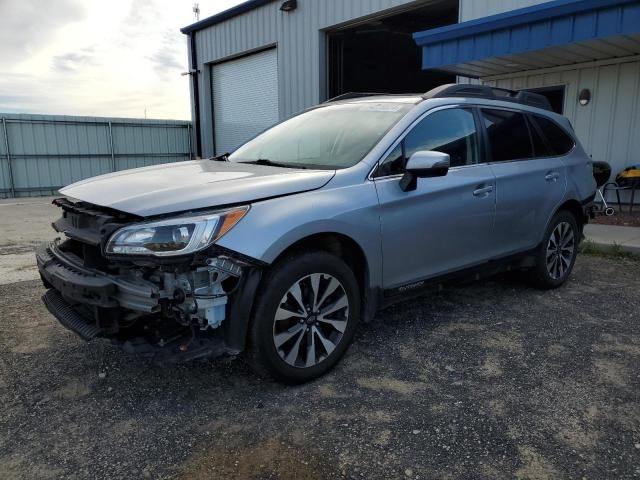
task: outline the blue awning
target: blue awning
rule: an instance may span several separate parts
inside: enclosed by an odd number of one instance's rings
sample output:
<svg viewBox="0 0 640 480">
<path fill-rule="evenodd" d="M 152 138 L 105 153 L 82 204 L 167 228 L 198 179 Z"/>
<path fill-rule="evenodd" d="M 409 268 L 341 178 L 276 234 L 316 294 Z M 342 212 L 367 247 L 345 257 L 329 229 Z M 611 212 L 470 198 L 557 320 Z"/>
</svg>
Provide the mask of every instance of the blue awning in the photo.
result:
<svg viewBox="0 0 640 480">
<path fill-rule="evenodd" d="M 555 0 L 533 6 L 475 20 L 416 33 L 414 39 L 423 49 L 423 68 L 444 70 L 472 77 L 481 77 L 537 69 L 640 54 L 640 0 Z"/>
</svg>

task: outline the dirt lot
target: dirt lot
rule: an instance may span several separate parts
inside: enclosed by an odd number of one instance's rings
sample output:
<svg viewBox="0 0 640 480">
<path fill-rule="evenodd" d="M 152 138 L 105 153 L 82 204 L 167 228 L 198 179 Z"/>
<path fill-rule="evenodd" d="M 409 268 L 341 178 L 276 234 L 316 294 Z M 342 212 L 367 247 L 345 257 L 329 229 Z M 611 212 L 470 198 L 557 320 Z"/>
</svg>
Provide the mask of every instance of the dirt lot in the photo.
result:
<svg viewBox="0 0 640 480">
<path fill-rule="evenodd" d="M 606 225 L 626 226 L 635 227 L 640 227 L 640 206 L 636 207 L 634 212 L 630 213 L 628 211 L 628 206 L 624 206 L 622 212 L 618 209 L 617 204 L 614 207 L 616 208 L 616 212 L 613 216 L 609 217 L 601 215 L 592 220 L 591 223 Z"/>
<path fill-rule="evenodd" d="M 54 197 L 33 197 L 35 198 L 0 199 L 0 285 L 39 278 L 33 253 L 35 248 L 39 243 L 52 240 L 56 235 L 50 224 L 60 216 L 59 209 L 51 204 Z"/>
<path fill-rule="evenodd" d="M 0 477 L 29 479 L 50 478 L 368 478 L 640 478 L 640 263 L 581 256 L 570 284 L 557 291 L 542 293 L 507 278 L 462 287 L 400 305 L 382 312 L 374 324 L 364 326 L 346 357 L 333 373 L 309 385 L 292 388 L 255 377 L 239 359 L 162 368 L 99 343 L 86 344 L 57 324 L 40 303 L 41 286 L 35 281 L 0 286 Z"/>
</svg>

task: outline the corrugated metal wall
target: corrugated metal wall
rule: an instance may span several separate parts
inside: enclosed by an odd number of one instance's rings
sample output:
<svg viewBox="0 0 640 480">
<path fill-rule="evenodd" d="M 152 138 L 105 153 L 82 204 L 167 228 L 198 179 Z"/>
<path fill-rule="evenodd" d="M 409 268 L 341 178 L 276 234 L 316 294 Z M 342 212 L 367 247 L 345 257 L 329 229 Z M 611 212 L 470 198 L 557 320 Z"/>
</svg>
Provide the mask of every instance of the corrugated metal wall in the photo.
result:
<svg viewBox="0 0 640 480">
<path fill-rule="evenodd" d="M 595 159 L 611 163 L 614 174 L 633 164 L 640 164 L 640 62 L 636 56 L 634 61 L 612 60 L 610 64 L 601 63 L 580 67 L 573 66 L 545 71 L 511 75 L 484 81 L 496 86 L 513 89 L 534 88 L 549 86 L 565 85 L 565 96 L 564 113 L 571 121 L 586 151 Z M 585 88 L 592 92 L 592 100 L 586 107 L 578 104 L 578 93 Z"/>
<path fill-rule="evenodd" d="M 50 195 L 61 187 L 82 179 L 114 171 L 157 164 L 187 160 L 191 158 L 190 122 L 134 119 L 15 114 L 0 114 L 0 197 Z"/>
<path fill-rule="evenodd" d="M 530 6 L 546 2 L 551 0 L 460 0 L 460 22 L 471 20 Z"/>
<path fill-rule="evenodd" d="M 211 64 L 253 51 L 278 45 L 279 107 L 280 118 L 284 118 L 324 100 L 326 85 L 325 50 L 325 30 L 362 18 L 389 14 L 395 9 L 401 10 L 431 3 L 436 0 L 409 1 L 405 0 L 298 0 L 298 8 L 294 12 L 286 13 L 279 11 L 281 2 L 273 2 L 224 22 L 196 32 L 196 47 L 198 58 L 202 139 L 204 156 L 213 155 L 213 138 L 211 86 Z"/>
</svg>

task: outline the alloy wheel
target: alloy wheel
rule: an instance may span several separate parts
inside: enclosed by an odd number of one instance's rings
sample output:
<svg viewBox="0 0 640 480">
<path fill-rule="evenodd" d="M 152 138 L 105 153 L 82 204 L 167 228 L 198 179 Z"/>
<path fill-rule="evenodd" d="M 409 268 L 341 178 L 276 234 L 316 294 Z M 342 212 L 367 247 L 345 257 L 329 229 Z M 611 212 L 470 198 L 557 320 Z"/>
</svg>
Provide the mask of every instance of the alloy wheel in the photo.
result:
<svg viewBox="0 0 640 480">
<path fill-rule="evenodd" d="M 276 311 L 273 326 L 273 341 L 280 357 L 289 365 L 300 368 L 310 368 L 324 361 L 335 349 L 341 341 L 346 330 L 349 318 L 349 301 L 345 289 L 339 280 L 331 275 L 322 273 L 315 273 L 304 277 L 295 282 L 284 295 Z"/>
<path fill-rule="evenodd" d="M 570 267 L 573 260 L 576 245 L 574 232 L 572 226 L 567 222 L 561 222 L 555 228 L 550 236 L 546 252 L 546 260 L 547 270 L 551 278 L 555 280 L 562 278 L 566 273 Z"/>
</svg>

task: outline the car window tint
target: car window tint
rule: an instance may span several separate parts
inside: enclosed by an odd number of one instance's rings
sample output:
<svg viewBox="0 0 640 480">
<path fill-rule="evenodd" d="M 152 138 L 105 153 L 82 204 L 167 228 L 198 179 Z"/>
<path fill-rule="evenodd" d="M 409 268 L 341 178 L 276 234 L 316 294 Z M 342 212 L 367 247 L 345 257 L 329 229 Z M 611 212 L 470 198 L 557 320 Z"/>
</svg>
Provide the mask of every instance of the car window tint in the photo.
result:
<svg viewBox="0 0 640 480">
<path fill-rule="evenodd" d="M 418 151 L 435 151 L 450 154 L 451 167 L 474 164 L 478 162 L 478 154 L 477 131 L 472 111 L 467 109 L 452 108 L 434 112 L 423 119 L 407 134 L 402 143 L 392 151 L 381 164 L 376 174 L 378 177 L 404 173 L 405 161 Z M 402 145 L 404 145 L 404 156 L 402 150 Z"/>
<path fill-rule="evenodd" d="M 419 151 L 436 151 L 449 154 L 451 167 L 476 164 L 478 151 L 476 128 L 473 114 L 471 110 L 453 108 L 435 112 L 429 115 L 413 128 L 405 138 L 405 154 L 407 159 Z"/>
<path fill-rule="evenodd" d="M 533 148 L 527 124 L 524 115 L 520 113 L 504 110 L 482 109 L 482 116 L 488 136 L 489 144 L 491 152 L 491 161 L 498 162 L 534 158 Z"/>
<path fill-rule="evenodd" d="M 550 155 L 557 156 L 565 155 L 574 148 L 575 142 L 566 132 L 553 121 L 538 115 L 533 115 L 534 120 L 547 140 L 552 151 Z"/>
<path fill-rule="evenodd" d="M 403 173 L 404 169 L 404 158 L 402 150 L 402 143 L 399 143 L 386 158 L 380 165 L 377 171 L 376 176 L 380 177 Z"/>
<path fill-rule="evenodd" d="M 530 122 L 529 123 L 531 136 L 533 143 L 534 153 L 537 158 L 553 156 L 545 139 L 542 135 L 538 128 Z"/>
</svg>

